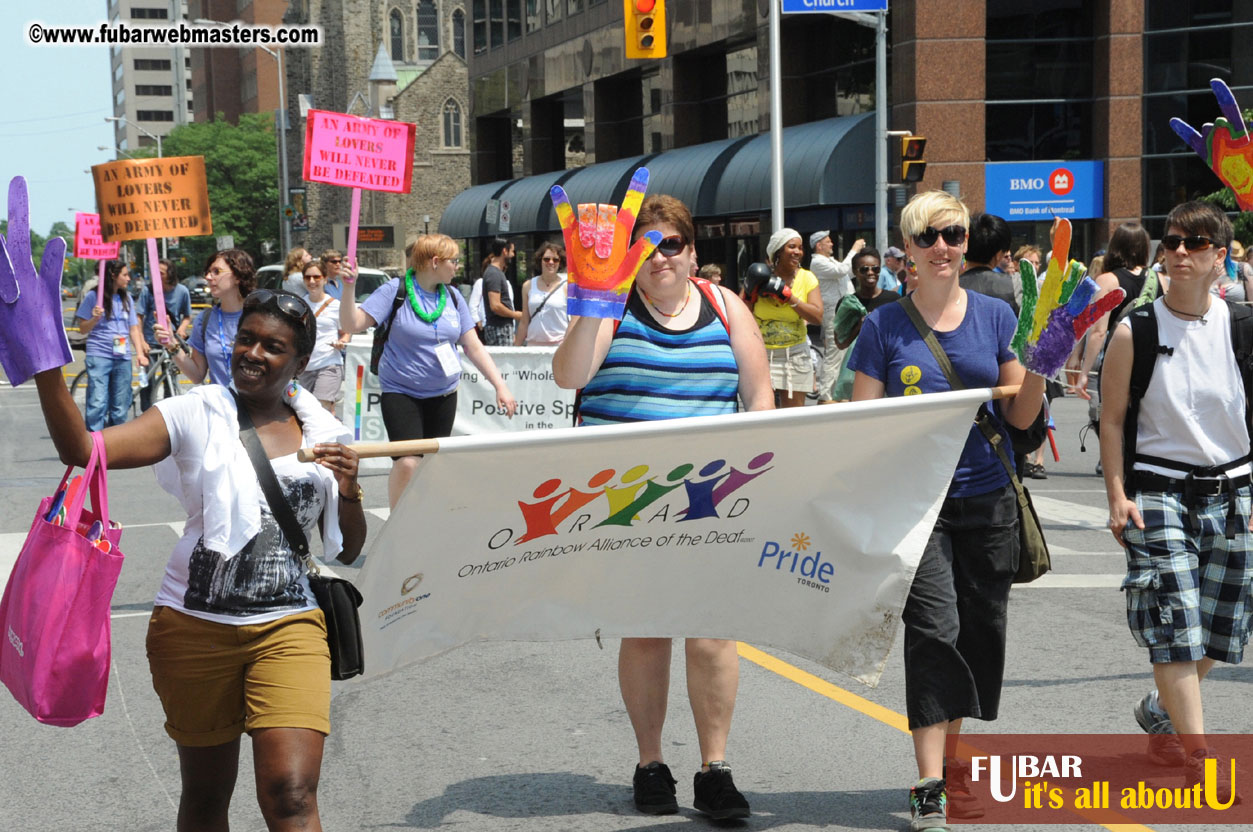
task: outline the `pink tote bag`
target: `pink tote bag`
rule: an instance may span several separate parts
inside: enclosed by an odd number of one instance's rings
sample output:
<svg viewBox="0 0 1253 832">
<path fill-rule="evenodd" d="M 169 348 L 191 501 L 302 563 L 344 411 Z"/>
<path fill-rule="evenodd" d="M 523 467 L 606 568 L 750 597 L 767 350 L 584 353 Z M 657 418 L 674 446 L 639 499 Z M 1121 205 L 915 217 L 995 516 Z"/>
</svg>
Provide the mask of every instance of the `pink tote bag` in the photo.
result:
<svg viewBox="0 0 1253 832">
<path fill-rule="evenodd" d="M 111 658 L 110 604 L 124 557 L 117 548 L 122 532 L 109 521 L 107 493 L 107 462 L 102 435 L 93 432 L 93 452 L 80 485 L 65 501 L 63 514 L 51 521 L 45 519 L 56 503 L 56 494 L 43 500 L 0 601 L 0 678 L 19 703 L 41 723 L 69 727 L 103 713 Z M 93 543 L 87 536 L 97 521 L 101 523 L 100 542 Z M 69 468 L 57 492 L 66 490 L 73 467 Z M 83 505 L 89 492 L 93 503 L 90 510 Z"/>
</svg>

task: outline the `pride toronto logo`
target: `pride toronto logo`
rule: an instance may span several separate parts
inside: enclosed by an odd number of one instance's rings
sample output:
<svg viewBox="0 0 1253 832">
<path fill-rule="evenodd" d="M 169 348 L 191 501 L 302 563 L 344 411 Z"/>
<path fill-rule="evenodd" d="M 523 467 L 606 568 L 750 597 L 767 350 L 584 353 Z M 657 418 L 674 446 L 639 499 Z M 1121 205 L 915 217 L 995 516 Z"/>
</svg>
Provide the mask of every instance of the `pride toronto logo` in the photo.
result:
<svg viewBox="0 0 1253 832">
<path fill-rule="evenodd" d="M 830 593 L 830 579 L 834 572 L 834 565 L 828 561 L 824 562 L 821 550 L 808 553 L 811 544 L 811 538 L 803 532 L 797 532 L 790 538 L 788 550 L 775 541 L 765 541 L 758 559 L 757 567 L 795 575 L 798 584 Z"/>
<path fill-rule="evenodd" d="M 648 465 L 637 464 L 620 473 L 613 467 L 597 471 L 582 484 L 568 485 L 560 478 L 547 479 L 534 488 L 529 499 L 517 501 L 524 527 L 520 535 L 512 528 L 500 528 L 489 538 L 488 547 L 495 550 L 509 544 L 520 545 L 543 537 L 605 527 L 629 527 L 657 522 L 687 522 L 705 519 L 731 519 L 743 514 L 752 502 L 740 490 L 772 469 L 773 452 L 761 452 L 740 466 L 720 457 L 698 468 L 695 463 L 683 462 L 664 472 L 654 472 Z"/>
</svg>

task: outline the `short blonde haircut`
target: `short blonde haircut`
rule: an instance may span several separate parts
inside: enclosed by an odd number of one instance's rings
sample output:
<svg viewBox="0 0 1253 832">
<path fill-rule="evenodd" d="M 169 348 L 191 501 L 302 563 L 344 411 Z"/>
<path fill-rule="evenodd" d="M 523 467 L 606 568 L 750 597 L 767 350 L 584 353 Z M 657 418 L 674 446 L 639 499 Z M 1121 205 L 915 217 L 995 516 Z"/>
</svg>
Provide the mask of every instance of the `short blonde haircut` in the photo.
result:
<svg viewBox="0 0 1253 832">
<path fill-rule="evenodd" d="M 410 255 L 410 266 L 416 273 L 429 271 L 435 258 L 439 258 L 447 260 L 457 258 L 460 253 L 460 248 L 456 241 L 444 234 L 426 234 L 418 237 L 413 244 Z"/>
<path fill-rule="evenodd" d="M 923 232 L 928 226 L 937 227 L 934 221 L 938 218 L 947 216 L 957 218 L 955 223 L 944 223 L 944 225 L 957 224 L 969 229 L 970 225 L 970 213 L 964 203 L 947 192 L 939 190 L 931 190 L 917 194 L 910 200 L 902 211 L 900 221 L 901 232 L 908 240 Z"/>
<path fill-rule="evenodd" d="M 304 264 L 304 257 L 308 254 L 307 250 L 301 247 L 298 247 L 291 250 L 287 256 L 284 268 L 284 275 L 288 275 L 294 272 L 301 272 Z"/>
</svg>

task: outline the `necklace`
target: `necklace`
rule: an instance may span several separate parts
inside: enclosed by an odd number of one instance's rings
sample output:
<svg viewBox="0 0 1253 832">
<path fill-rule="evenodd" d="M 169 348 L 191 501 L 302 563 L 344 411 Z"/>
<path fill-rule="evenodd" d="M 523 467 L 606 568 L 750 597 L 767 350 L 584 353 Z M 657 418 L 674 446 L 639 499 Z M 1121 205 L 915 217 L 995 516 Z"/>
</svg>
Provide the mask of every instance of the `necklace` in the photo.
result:
<svg viewBox="0 0 1253 832">
<path fill-rule="evenodd" d="M 691 282 L 688 280 L 685 299 L 678 309 L 672 313 L 667 313 L 661 310 L 656 304 L 641 287 L 640 290 L 642 296 L 657 313 L 667 318 L 674 318 L 679 316 L 684 310 L 690 301 L 691 297 Z"/>
<path fill-rule="evenodd" d="M 1198 320 L 1202 324 L 1206 324 L 1207 322 L 1205 315 L 1207 315 L 1209 310 L 1208 307 L 1205 313 L 1200 313 L 1200 314 L 1182 311 L 1172 307 L 1163 295 L 1162 301 L 1168 310 L 1178 315 L 1194 318 Z"/>
<path fill-rule="evenodd" d="M 418 299 L 414 283 L 414 272 L 412 268 L 406 270 L 405 281 L 406 292 L 411 307 L 417 317 L 428 324 L 432 324 L 441 317 L 446 305 L 447 297 L 447 291 L 443 283 L 437 285 L 437 301 L 435 309 L 429 313 L 422 309 Z"/>
</svg>

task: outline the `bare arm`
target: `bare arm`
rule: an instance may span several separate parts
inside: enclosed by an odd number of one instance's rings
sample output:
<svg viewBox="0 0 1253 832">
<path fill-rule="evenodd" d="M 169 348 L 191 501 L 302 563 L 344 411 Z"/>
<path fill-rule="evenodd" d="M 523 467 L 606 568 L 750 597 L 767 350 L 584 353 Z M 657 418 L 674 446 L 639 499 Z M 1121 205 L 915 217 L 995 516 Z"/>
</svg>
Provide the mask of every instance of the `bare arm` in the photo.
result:
<svg viewBox="0 0 1253 832">
<path fill-rule="evenodd" d="M 885 393 L 885 387 L 884 383 L 858 370 L 855 374 L 851 397 L 851 401 L 859 401 L 872 400 L 884 397 Z"/>
<path fill-rule="evenodd" d="M 528 280 L 523 283 L 520 293 L 523 300 L 521 310 L 521 316 L 515 333 L 514 342 L 514 346 L 524 346 L 527 333 L 531 317 L 529 310 L 529 304 L 525 301 L 528 298 L 532 280 Z"/>
<path fill-rule="evenodd" d="M 373 317 L 358 308 L 355 298 L 356 283 L 352 282 L 343 282 L 339 311 L 339 328 L 350 334 L 364 331 L 377 323 Z M 406 290 L 402 282 L 397 288 L 397 293 Z M 448 291 L 456 291 L 452 289 Z"/>
<path fill-rule="evenodd" d="M 57 368 L 36 374 L 35 381 L 48 430 L 61 461 L 66 465 L 85 466 L 91 457 L 92 442 L 81 413 L 68 392 L 61 369 Z M 154 464 L 169 455 L 171 449 L 168 430 L 158 408 L 151 408 L 136 419 L 104 430 L 102 434 L 110 468 L 120 469 L 141 467 Z"/>
<path fill-rule="evenodd" d="M 103 311 L 102 307 L 94 307 L 92 318 L 75 318 L 78 322 L 78 328 L 81 333 L 85 335 L 90 333 L 101 320 Z"/>
<path fill-rule="evenodd" d="M 1128 403 L 1133 354 L 1131 331 L 1127 328 L 1118 327 L 1107 350 L 1103 365 L 1101 384 L 1100 452 L 1102 471 L 1105 482 L 1110 515 L 1109 527 L 1117 542 L 1125 548 L 1122 534 L 1129 518 L 1139 528 L 1144 529 L 1144 523 L 1134 500 L 1129 498 L 1125 491 L 1123 433 Z"/>
<path fill-rule="evenodd" d="M 727 312 L 731 344 L 739 372 L 739 395 L 748 411 L 769 410 L 774 408 L 774 397 L 762 334 L 751 312 L 741 300 L 728 289 L 717 287 L 723 296 Z"/>
<path fill-rule="evenodd" d="M 488 291 L 486 294 L 488 307 L 491 312 L 499 317 L 503 317 L 512 318 L 516 320 L 522 318 L 522 313 L 516 310 L 512 310 L 505 306 L 501 301 L 501 293 L 496 291 Z"/>
<path fill-rule="evenodd" d="M 801 300 L 794 294 L 791 299 L 790 304 L 802 319 L 808 323 L 818 325 L 822 324 L 823 304 L 820 292 L 816 288 L 809 292 L 805 300 Z"/>
<path fill-rule="evenodd" d="M 497 394 L 497 404 L 512 417 L 516 409 L 516 401 L 504 381 L 490 354 L 483 345 L 474 328 L 465 331 L 458 342 L 467 356 L 494 388 Z"/>
<path fill-rule="evenodd" d="M 149 348 L 146 341 L 143 336 L 139 324 L 130 327 L 129 333 L 136 353 L 138 362 L 140 366 L 148 366 L 149 362 Z"/>
<path fill-rule="evenodd" d="M 1037 374 L 1026 371 L 1015 357 L 999 366 L 998 386 L 1021 385 L 1018 394 L 1002 402 L 1001 410 L 1009 424 L 1021 430 L 1025 430 L 1033 424 L 1039 413 L 1044 401 L 1045 379 Z"/>
<path fill-rule="evenodd" d="M 581 389 L 596 375 L 608 352 L 614 332 L 612 319 L 571 316 L 566 336 L 555 352 L 552 360 L 554 379 L 558 386 L 565 389 Z"/>
<path fill-rule="evenodd" d="M 1106 313 L 1090 328 L 1086 336 L 1084 352 L 1078 373 L 1069 381 L 1070 392 L 1085 399 L 1090 399 L 1091 395 L 1086 389 L 1089 382 L 1089 375 L 1095 363 L 1096 358 L 1104 344 L 1111 322 L 1111 313 Z M 1097 300 L 1119 286 L 1117 280 L 1113 273 L 1107 272 L 1097 276 L 1098 291 L 1093 300 Z"/>
</svg>

